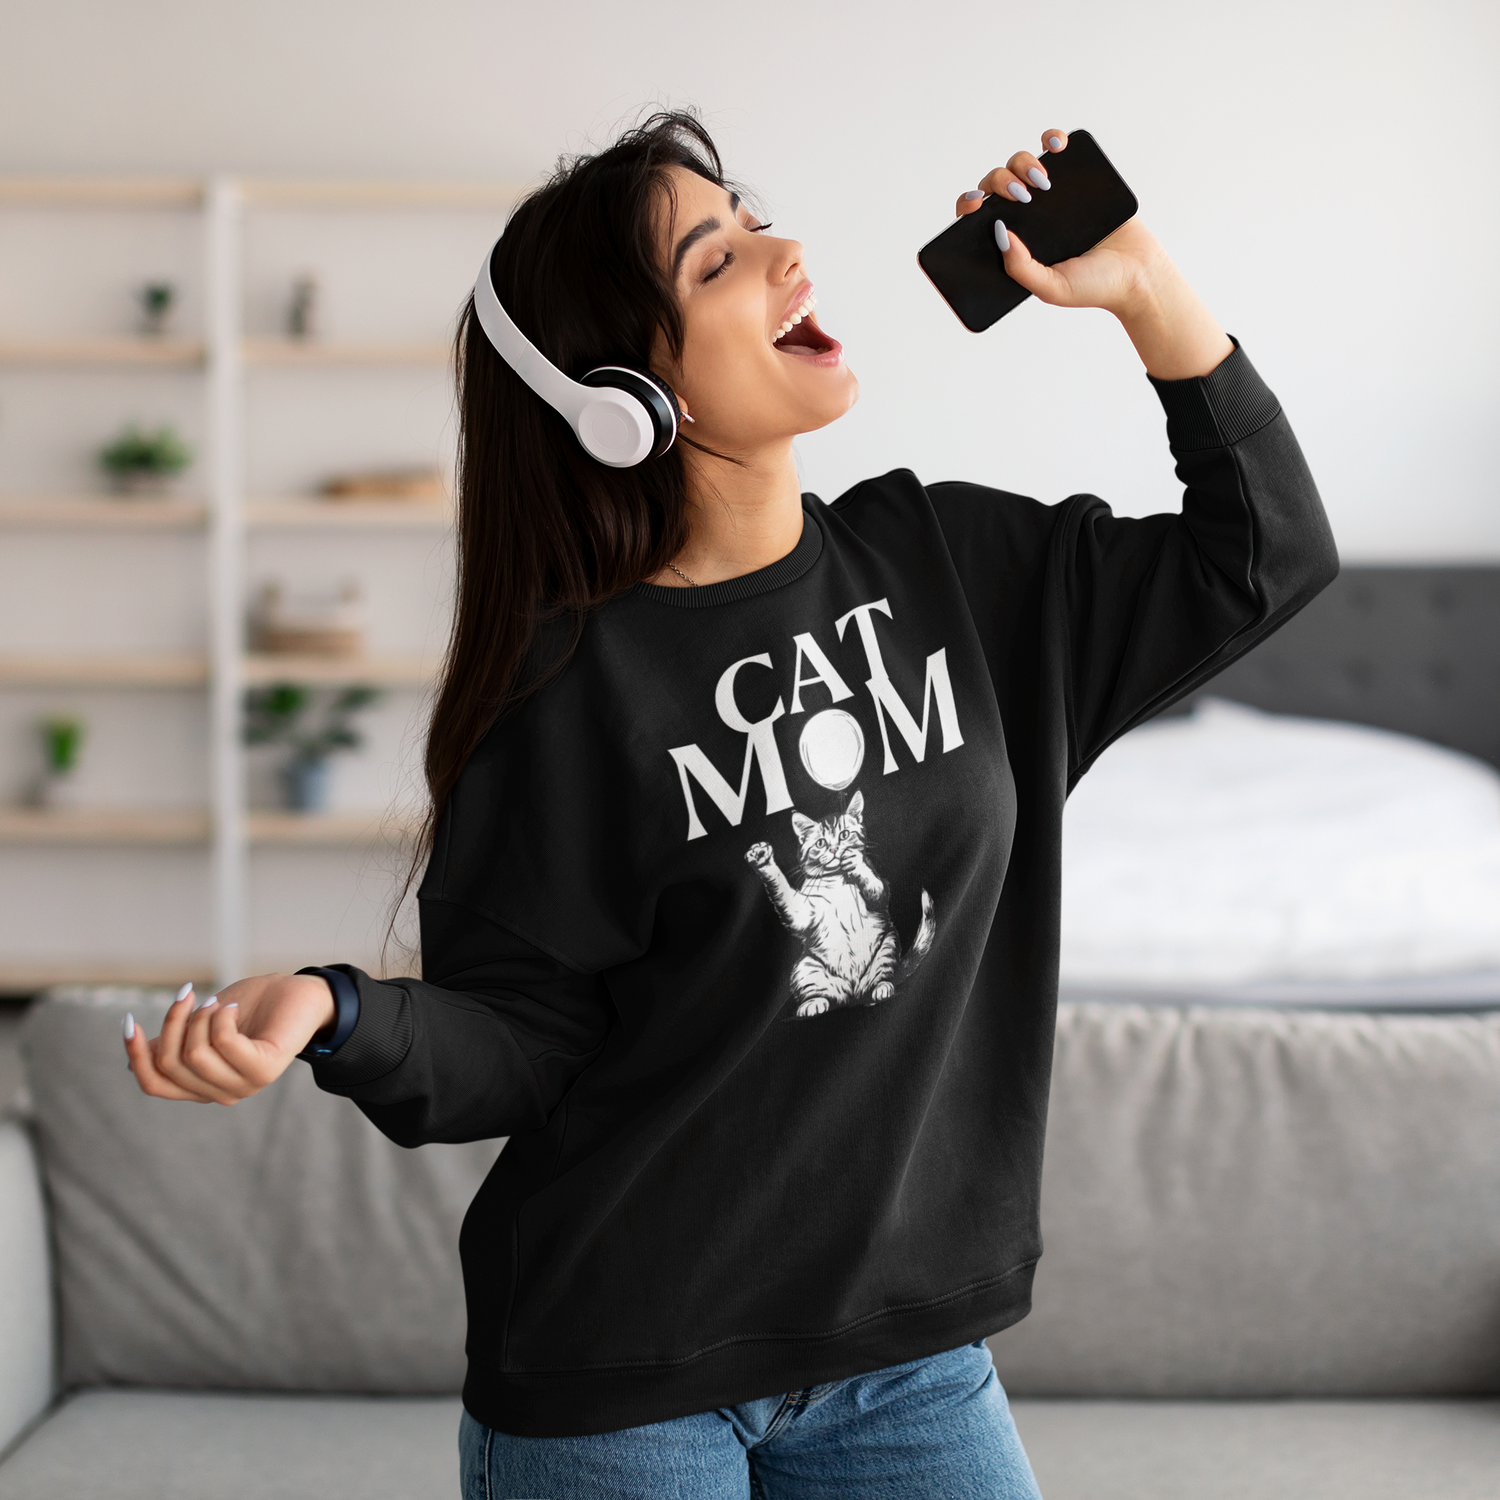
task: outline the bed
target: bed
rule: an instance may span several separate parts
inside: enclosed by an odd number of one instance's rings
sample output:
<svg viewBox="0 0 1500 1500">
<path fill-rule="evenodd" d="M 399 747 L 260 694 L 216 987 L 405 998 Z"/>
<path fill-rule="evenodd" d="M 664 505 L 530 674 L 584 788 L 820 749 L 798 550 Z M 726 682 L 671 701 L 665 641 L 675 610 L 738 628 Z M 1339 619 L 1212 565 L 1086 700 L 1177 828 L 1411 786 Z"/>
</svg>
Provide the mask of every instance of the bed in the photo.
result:
<svg viewBox="0 0 1500 1500">
<path fill-rule="evenodd" d="M 1500 1007 L 1500 568 L 1352 567 L 1283 630 L 1187 703 L 1111 746 L 1074 792 L 1065 819 L 1061 984 L 1063 999 L 1459 1012 Z"/>
</svg>

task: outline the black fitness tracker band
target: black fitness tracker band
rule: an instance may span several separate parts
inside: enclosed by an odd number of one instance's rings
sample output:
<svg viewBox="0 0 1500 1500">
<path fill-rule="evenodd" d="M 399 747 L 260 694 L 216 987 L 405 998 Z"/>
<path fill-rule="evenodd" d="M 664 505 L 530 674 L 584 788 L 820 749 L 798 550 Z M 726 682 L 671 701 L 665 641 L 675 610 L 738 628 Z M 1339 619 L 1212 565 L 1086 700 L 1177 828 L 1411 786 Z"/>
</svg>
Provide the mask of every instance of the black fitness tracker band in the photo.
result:
<svg viewBox="0 0 1500 1500">
<path fill-rule="evenodd" d="M 360 1006 L 357 989 L 348 975 L 339 970 L 319 967 L 307 967 L 296 972 L 300 975 L 316 975 L 328 983 L 334 999 L 336 1014 L 333 1025 L 316 1034 L 299 1056 L 309 1059 L 317 1059 L 329 1057 L 338 1050 L 354 1031 L 359 1016 Z"/>
</svg>

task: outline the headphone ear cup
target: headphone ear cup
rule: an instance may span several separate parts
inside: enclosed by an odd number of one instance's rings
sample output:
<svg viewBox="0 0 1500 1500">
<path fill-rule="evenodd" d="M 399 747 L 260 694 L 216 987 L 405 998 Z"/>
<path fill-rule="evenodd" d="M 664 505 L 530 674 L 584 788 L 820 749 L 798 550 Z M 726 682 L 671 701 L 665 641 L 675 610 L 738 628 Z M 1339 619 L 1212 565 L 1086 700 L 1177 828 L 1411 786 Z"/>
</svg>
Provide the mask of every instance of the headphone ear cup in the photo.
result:
<svg viewBox="0 0 1500 1500">
<path fill-rule="evenodd" d="M 649 457 L 657 457 L 669 450 L 677 438 L 681 417 L 675 394 L 668 385 L 653 374 L 622 366 L 601 366 L 584 375 L 579 382 L 585 386 L 615 388 L 636 398 L 645 409 L 653 425 L 655 438 Z"/>
</svg>

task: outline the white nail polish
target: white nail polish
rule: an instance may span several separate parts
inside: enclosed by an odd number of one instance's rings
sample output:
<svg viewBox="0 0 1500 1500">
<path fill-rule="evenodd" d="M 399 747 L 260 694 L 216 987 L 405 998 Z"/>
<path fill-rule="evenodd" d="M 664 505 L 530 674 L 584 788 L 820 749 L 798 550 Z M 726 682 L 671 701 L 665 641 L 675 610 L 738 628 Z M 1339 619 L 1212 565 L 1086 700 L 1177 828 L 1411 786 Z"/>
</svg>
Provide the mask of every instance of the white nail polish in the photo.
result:
<svg viewBox="0 0 1500 1500">
<path fill-rule="evenodd" d="M 173 1003 L 179 1003 L 193 992 L 194 987 L 191 981 L 182 985 L 176 993 Z"/>
<path fill-rule="evenodd" d="M 994 226 L 994 237 L 1001 252 L 1007 252 L 1011 246 L 1006 225 L 1002 220 L 996 219 Z"/>
<path fill-rule="evenodd" d="M 217 1000 L 217 994 L 202 999 L 195 1004 L 193 1008 L 195 1012 L 200 1009 L 205 1008 Z"/>
<path fill-rule="evenodd" d="M 122 1022 L 122 1032 L 124 1040 L 129 1041 L 133 1039 L 136 1029 L 134 1019 L 132 1013 L 127 1012 Z"/>
<path fill-rule="evenodd" d="M 1034 186 L 1045 191 L 1050 189 L 1050 181 L 1039 168 L 1032 168 L 1027 170 L 1027 176 Z"/>
<path fill-rule="evenodd" d="M 1050 149 L 1054 151 L 1061 151 L 1065 145 L 1059 136 L 1054 135 L 1049 138 L 1048 144 Z"/>
<path fill-rule="evenodd" d="M 968 191 L 964 195 L 965 201 L 974 201 L 982 199 L 984 195 L 981 190 L 976 189 Z"/>
<path fill-rule="evenodd" d="M 231 1002 L 224 1006 L 225 1011 L 238 1008 L 238 1002 Z"/>
<path fill-rule="evenodd" d="M 1023 185 L 1017 182 L 1008 183 L 1008 193 L 1017 201 L 1028 204 L 1031 200 L 1031 194 Z"/>
</svg>

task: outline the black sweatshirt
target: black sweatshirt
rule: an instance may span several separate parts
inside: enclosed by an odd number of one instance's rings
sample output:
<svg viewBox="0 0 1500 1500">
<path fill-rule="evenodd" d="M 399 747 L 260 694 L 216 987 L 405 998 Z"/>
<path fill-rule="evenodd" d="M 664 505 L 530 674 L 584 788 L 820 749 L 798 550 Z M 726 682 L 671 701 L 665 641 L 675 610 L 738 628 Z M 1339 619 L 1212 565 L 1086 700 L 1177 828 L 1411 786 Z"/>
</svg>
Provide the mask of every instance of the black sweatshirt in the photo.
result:
<svg viewBox="0 0 1500 1500">
<path fill-rule="evenodd" d="M 1206 378 L 1156 383 L 1185 496 L 1182 513 L 1122 520 L 1089 494 L 1053 506 L 963 482 L 927 486 L 900 470 L 860 484 L 827 507 L 807 497 L 800 542 L 786 558 L 752 575 L 698 588 L 637 587 L 597 611 L 566 671 L 498 724 L 474 754 L 446 807 L 420 894 L 424 978 L 378 982 L 354 969 L 361 1014 L 353 1036 L 315 1074 L 400 1144 L 511 1137 L 467 1215 L 461 1241 L 469 1320 L 466 1407 L 481 1423 L 522 1436 L 593 1434 L 763 1397 L 928 1355 L 998 1331 L 1025 1316 L 1040 1246 L 1038 1200 L 1058 976 L 1061 826 L 1066 793 L 1107 744 L 1207 679 L 1306 604 L 1337 572 L 1335 548 L 1315 487 L 1280 406 L 1238 350 Z"/>
</svg>

